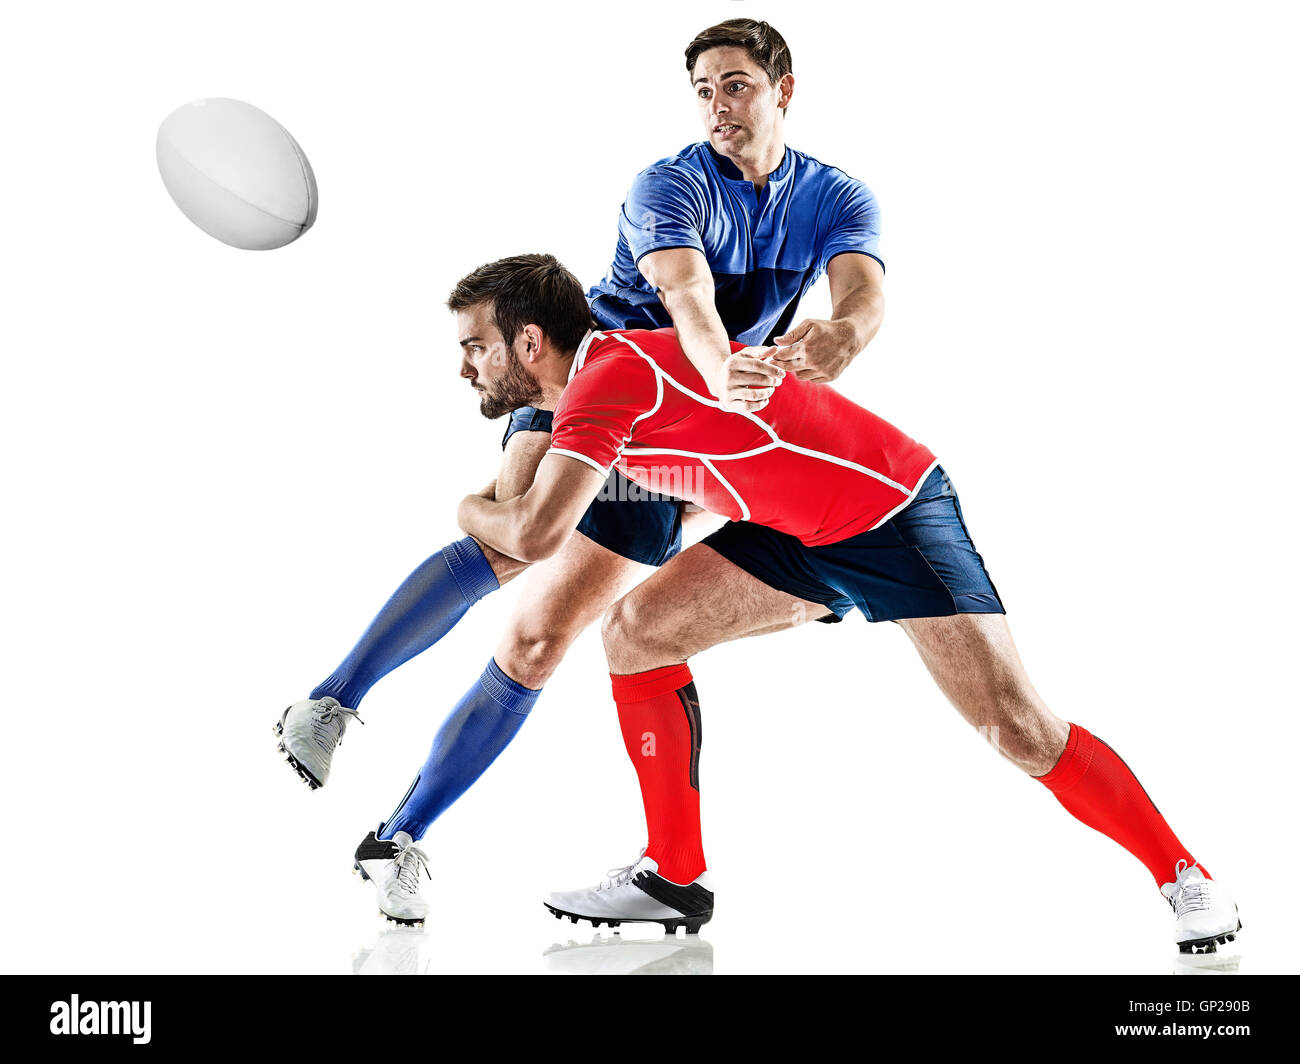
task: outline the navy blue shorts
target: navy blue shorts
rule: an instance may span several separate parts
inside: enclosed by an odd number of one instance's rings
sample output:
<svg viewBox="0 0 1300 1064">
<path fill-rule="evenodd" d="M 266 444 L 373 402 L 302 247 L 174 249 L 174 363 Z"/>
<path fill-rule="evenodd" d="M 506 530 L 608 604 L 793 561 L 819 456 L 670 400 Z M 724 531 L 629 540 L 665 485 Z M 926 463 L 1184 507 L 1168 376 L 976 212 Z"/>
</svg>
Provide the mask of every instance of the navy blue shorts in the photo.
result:
<svg viewBox="0 0 1300 1064">
<path fill-rule="evenodd" d="M 936 466 L 908 506 L 878 528 L 832 544 L 810 548 L 793 536 L 748 522 L 731 522 L 701 541 L 770 587 L 831 608 L 833 616 L 819 619 L 835 623 L 856 606 L 871 622 L 964 613 L 1005 613 L 1004 607 L 965 526 L 958 498 L 943 468 Z"/>
<path fill-rule="evenodd" d="M 609 478 L 579 523 L 577 530 L 594 542 L 619 555 L 647 565 L 661 566 L 681 550 L 683 502 L 654 494 L 628 480 L 616 471 L 611 471 Z M 526 407 L 512 412 L 502 442 L 503 449 L 513 433 L 520 431 L 551 432 L 553 412 Z"/>
</svg>

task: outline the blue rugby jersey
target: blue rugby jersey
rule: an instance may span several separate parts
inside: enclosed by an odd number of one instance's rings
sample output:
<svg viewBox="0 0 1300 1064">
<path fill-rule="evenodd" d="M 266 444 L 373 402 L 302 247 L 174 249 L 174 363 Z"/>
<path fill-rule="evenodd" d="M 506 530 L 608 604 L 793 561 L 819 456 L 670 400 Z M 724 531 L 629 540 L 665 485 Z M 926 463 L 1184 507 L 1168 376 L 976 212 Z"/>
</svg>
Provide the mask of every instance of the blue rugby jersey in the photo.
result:
<svg viewBox="0 0 1300 1064">
<path fill-rule="evenodd" d="M 671 327 L 671 317 L 635 265 L 648 252 L 688 246 L 703 252 L 714 278 L 716 306 L 730 338 L 745 344 L 766 344 L 793 324 L 799 301 L 825 270 L 832 256 L 856 251 L 881 261 L 878 254 L 879 210 L 870 188 L 842 171 L 787 147 L 781 164 L 758 193 L 733 163 L 702 141 L 652 165 L 637 175 L 620 213 L 618 242 L 610 272 L 586 294 L 596 320 L 605 329 Z"/>
</svg>

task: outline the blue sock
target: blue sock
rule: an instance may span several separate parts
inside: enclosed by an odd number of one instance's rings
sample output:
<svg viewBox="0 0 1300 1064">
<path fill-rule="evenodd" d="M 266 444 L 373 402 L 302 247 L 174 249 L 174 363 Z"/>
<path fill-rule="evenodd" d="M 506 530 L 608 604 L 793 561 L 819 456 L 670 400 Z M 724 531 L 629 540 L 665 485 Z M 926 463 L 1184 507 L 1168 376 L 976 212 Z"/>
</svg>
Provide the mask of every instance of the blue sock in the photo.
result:
<svg viewBox="0 0 1300 1064">
<path fill-rule="evenodd" d="M 419 566 L 391 597 L 342 664 L 308 696 L 313 699 L 332 695 L 344 706 L 355 709 L 373 685 L 390 671 L 432 646 L 458 623 L 472 605 L 500 586 L 479 545 L 469 536 L 446 547 Z"/>
<path fill-rule="evenodd" d="M 459 703 L 438 731 L 428 758 L 400 804 L 376 834 L 379 839 L 390 839 L 397 831 L 404 831 L 419 840 L 431 824 L 471 786 L 513 739 L 541 692 L 516 683 L 491 660 L 481 677 Z"/>
</svg>

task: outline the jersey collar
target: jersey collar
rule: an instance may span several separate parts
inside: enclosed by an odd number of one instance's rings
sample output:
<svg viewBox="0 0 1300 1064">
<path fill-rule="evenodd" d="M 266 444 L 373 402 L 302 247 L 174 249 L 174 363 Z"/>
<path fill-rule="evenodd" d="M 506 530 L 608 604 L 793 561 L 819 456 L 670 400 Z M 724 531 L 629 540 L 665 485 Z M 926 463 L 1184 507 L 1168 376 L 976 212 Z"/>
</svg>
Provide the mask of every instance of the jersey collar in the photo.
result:
<svg viewBox="0 0 1300 1064">
<path fill-rule="evenodd" d="M 753 184 L 745 179 L 739 168 L 729 159 L 718 152 L 707 140 L 703 143 L 721 176 L 730 181 L 747 184 Z M 792 150 L 787 146 L 784 151 L 783 159 L 778 167 L 768 175 L 769 183 L 781 180 L 790 172 L 792 165 Z"/>
<path fill-rule="evenodd" d="M 572 362 L 568 380 L 571 381 L 576 373 L 580 370 L 585 362 L 589 346 L 593 341 L 603 335 L 589 328 L 578 347 Z"/>
</svg>

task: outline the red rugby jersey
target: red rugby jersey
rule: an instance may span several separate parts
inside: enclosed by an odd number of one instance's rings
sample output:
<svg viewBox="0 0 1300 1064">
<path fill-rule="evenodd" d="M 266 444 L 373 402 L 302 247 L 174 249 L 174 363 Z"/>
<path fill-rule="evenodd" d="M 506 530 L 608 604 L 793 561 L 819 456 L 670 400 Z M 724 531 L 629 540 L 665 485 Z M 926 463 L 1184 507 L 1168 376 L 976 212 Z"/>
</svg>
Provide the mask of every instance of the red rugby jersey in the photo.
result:
<svg viewBox="0 0 1300 1064">
<path fill-rule="evenodd" d="M 613 466 L 642 487 L 685 499 L 733 520 L 751 521 L 791 534 L 810 546 L 831 544 L 877 527 L 909 503 L 937 460 L 928 448 L 826 385 L 801 382 L 788 373 L 766 407 L 754 414 L 723 411 L 680 348 L 673 329 L 592 332 L 579 347 L 568 383 L 553 416 L 551 452 L 575 458 L 606 474 Z"/>
</svg>

